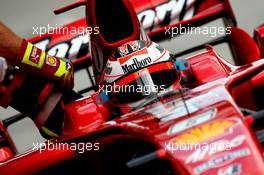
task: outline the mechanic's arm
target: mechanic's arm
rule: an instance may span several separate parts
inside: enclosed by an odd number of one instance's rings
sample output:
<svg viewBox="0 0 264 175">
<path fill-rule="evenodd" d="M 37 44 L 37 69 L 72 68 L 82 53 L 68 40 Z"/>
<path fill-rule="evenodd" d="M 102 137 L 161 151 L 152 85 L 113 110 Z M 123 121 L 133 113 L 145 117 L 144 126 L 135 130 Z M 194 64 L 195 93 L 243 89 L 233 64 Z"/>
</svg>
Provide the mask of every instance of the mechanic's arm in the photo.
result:
<svg viewBox="0 0 264 175">
<path fill-rule="evenodd" d="M 6 26 L 0 21 L 0 57 L 2 57 L 6 58 L 9 64 L 13 63 L 16 59 L 18 56 L 20 48 L 22 42 L 22 38 L 21 38 L 18 36 Z"/>
<path fill-rule="evenodd" d="M 66 87 L 68 89 L 73 89 L 73 67 L 71 63 L 65 60 L 59 58 L 48 56 L 45 52 L 38 48 L 33 45 L 24 39 L 23 39 L 18 36 L 2 23 L 0 21 L 0 56 L 5 58 L 9 64 L 16 65 L 23 69 L 29 70 L 29 71 L 59 82 L 60 82 L 62 86 Z"/>
</svg>

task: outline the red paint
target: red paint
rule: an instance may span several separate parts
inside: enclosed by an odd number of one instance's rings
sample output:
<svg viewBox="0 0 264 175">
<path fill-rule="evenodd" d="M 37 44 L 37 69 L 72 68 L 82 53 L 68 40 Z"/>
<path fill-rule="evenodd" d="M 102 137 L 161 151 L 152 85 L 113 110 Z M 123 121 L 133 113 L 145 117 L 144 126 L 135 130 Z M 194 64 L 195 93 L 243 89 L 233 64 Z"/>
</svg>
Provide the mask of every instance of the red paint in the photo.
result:
<svg viewBox="0 0 264 175">
<path fill-rule="evenodd" d="M 202 171 L 201 174 L 217 174 L 220 169 L 236 163 L 241 165 L 243 173 L 258 175 L 264 174 L 263 150 L 251 126 L 253 119 L 242 115 L 239 106 L 258 110 L 262 109 L 258 105 L 253 93 L 258 88 L 263 87 L 264 83 L 263 77 L 264 61 L 260 60 L 244 66 L 232 66 L 226 62 L 219 56 L 215 52 L 212 47 L 208 46 L 205 52 L 189 57 L 190 70 L 182 73 L 193 78 L 191 89 L 182 95 L 187 99 L 186 103 L 189 107 L 190 114 L 187 113 L 181 95 L 176 95 L 162 100 L 162 102 L 149 105 L 131 113 L 127 113 L 121 117 L 115 118 L 111 118 L 112 109 L 110 103 L 100 104 L 96 104 L 96 99 L 98 92 L 89 97 L 85 97 L 65 106 L 65 121 L 63 133 L 57 141 L 69 141 L 84 142 L 92 141 L 101 143 L 101 149 L 108 148 L 109 144 L 114 147 L 118 139 L 126 139 L 128 141 L 136 139 L 146 141 L 152 144 L 158 150 L 157 155 L 169 161 L 176 174 L 182 174 L 187 175 L 194 174 L 201 165 L 205 165 L 210 160 L 218 159 L 226 155 L 230 160 L 220 163 L 216 166 Z M 3 174 L 32 174 L 79 156 L 75 151 L 59 151 L 57 150 L 40 152 L 38 151 L 29 151 L 25 154 L 12 156 L 7 148 L 4 148 L 3 159 L 10 159 L 0 164 L 0 172 Z M 194 154 L 194 150 L 182 151 L 177 150 L 174 152 L 166 150 L 166 143 L 175 143 L 180 139 L 185 138 L 187 133 L 193 141 L 198 142 L 214 143 L 218 141 L 222 141 L 231 142 L 239 136 L 245 136 L 240 138 L 240 143 L 237 143 L 231 150 L 219 151 L 213 154 L 206 153 L 202 159 L 188 163 L 185 162 L 190 156 Z M 215 17 L 219 15 L 228 15 L 235 24 L 234 17 L 228 1 L 206 0 L 198 9 L 197 14 L 191 19 L 170 25 L 170 27 L 177 26 L 180 24 L 199 24 L 208 22 L 209 17 Z M 144 1 L 132 0 L 135 9 L 137 13 L 146 8 L 151 8 L 164 2 L 163 0 L 157 1 Z M 194 117 L 199 117 L 206 120 L 187 129 L 178 128 L 177 124 L 181 123 L 181 127 L 185 121 Z M 74 36 L 65 36 L 61 37 L 53 35 L 50 46 L 62 41 L 68 40 Z M 160 27 L 155 31 L 149 32 L 150 37 L 155 37 L 164 32 L 165 27 Z M 232 153 L 245 149 L 249 155 L 244 155 L 236 154 L 237 157 L 232 156 Z M 73 26 L 83 25 L 84 19 L 68 25 Z M 91 160 L 97 159 L 96 155 L 94 151 L 93 154 L 87 154 Z M 83 57 L 74 61 L 80 63 L 90 57 Z M 96 172 L 90 172 L 88 168 L 86 173 L 96 174 Z M 31 41 L 36 41 L 41 38 L 35 38 Z M 105 43 L 108 47 L 112 47 L 109 43 Z M 213 113 L 208 117 L 208 111 Z M 99 163 L 98 170 L 102 167 Z"/>
</svg>

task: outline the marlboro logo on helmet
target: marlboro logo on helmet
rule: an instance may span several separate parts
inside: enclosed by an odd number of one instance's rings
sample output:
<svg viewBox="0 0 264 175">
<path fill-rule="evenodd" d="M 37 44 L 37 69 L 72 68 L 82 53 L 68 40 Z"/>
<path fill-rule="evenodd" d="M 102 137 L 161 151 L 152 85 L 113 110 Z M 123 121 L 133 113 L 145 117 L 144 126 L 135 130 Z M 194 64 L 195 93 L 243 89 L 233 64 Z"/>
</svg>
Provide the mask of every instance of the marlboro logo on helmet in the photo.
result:
<svg viewBox="0 0 264 175">
<path fill-rule="evenodd" d="M 134 62 L 131 64 L 125 64 L 121 66 L 125 74 L 126 73 L 132 72 L 134 71 L 144 67 L 150 64 L 152 60 L 150 59 L 152 58 L 148 57 L 146 58 L 145 58 L 139 61 L 139 60 L 135 58 L 132 61 Z"/>
</svg>

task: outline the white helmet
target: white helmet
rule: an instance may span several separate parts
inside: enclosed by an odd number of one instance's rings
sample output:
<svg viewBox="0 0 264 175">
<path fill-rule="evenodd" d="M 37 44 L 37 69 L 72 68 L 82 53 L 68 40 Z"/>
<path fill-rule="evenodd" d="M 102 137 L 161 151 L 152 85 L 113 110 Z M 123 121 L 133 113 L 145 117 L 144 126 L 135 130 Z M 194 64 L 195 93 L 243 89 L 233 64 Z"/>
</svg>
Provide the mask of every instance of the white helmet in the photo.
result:
<svg viewBox="0 0 264 175">
<path fill-rule="evenodd" d="M 151 41 L 135 40 L 127 43 L 117 48 L 116 50 L 108 60 L 104 72 L 102 81 L 104 85 L 106 91 L 111 94 L 111 99 L 114 105 L 120 109 L 124 113 L 129 111 L 144 101 L 146 96 L 155 93 L 165 90 L 169 88 L 173 88 L 178 89 L 180 86 L 181 74 L 176 70 L 174 57 L 165 49 L 161 47 L 157 44 Z"/>
</svg>

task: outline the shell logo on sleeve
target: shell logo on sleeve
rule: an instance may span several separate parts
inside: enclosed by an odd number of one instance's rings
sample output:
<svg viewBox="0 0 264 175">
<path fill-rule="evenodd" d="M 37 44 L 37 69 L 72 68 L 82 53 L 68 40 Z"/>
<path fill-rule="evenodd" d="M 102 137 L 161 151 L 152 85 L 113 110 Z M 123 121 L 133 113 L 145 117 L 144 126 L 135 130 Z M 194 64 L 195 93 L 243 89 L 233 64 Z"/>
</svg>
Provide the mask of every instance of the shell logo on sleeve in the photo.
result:
<svg viewBox="0 0 264 175">
<path fill-rule="evenodd" d="M 46 64 L 50 65 L 51 66 L 57 66 L 57 59 L 55 57 L 47 56 L 46 59 Z"/>
</svg>

